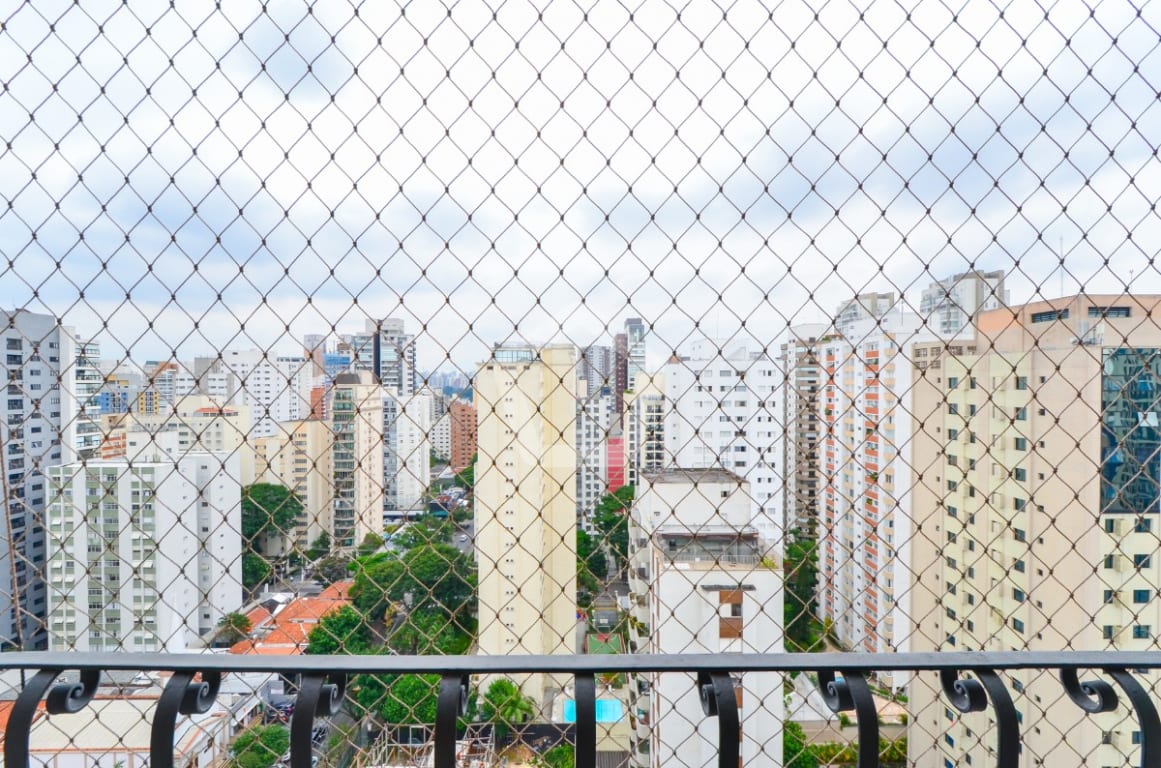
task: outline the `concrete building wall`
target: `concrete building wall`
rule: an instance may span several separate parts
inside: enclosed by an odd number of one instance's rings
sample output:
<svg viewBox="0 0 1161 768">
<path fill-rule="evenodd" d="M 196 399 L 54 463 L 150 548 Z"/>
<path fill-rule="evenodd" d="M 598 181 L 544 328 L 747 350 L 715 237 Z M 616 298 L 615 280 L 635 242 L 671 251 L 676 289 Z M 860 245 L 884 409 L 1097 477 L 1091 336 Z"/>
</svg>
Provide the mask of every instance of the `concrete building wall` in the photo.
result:
<svg viewBox="0 0 1161 768">
<path fill-rule="evenodd" d="M 369 533 L 383 534 L 383 415 L 382 388 L 371 373 L 361 371 L 337 376 L 332 390 L 331 429 L 333 436 L 332 469 L 334 473 L 332 506 L 333 546 L 348 551 L 358 546 Z"/>
<path fill-rule="evenodd" d="M 334 476 L 332 460 L 332 444 L 333 436 L 329 422 L 318 420 L 279 423 L 278 435 L 253 441 L 256 455 L 256 481 L 279 484 L 291 489 L 303 504 L 303 512 L 286 547 L 294 546 L 304 552 L 320 535 L 325 534 L 333 541 L 333 514 Z"/>
<path fill-rule="evenodd" d="M 450 450 L 451 466 L 454 471 L 460 471 L 469 466 L 477 450 L 477 411 L 471 404 L 461 401 L 453 401 L 449 407 L 450 431 Z"/>
<path fill-rule="evenodd" d="M 497 348 L 476 374 L 479 455 L 475 472 L 476 552 L 479 571 L 479 652 L 483 654 L 570 654 L 576 652 L 576 510 L 575 487 L 576 457 L 576 351 L 571 345 L 542 347 Z M 547 689 L 561 686 L 563 681 L 532 674 L 521 682 L 526 692 L 540 701 Z"/>
</svg>

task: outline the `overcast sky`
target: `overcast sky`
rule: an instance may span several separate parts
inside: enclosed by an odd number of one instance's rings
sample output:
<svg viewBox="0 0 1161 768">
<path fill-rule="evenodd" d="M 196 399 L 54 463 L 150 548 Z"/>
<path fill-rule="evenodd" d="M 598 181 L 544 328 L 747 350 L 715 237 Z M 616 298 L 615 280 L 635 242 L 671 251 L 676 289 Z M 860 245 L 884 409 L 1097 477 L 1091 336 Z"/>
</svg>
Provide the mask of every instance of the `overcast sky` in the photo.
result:
<svg viewBox="0 0 1161 768">
<path fill-rule="evenodd" d="M 915 303 L 927 282 L 971 267 L 1008 270 L 1013 301 L 1090 289 L 1161 291 L 1158 269 L 1161 119 L 1161 3 L 1057 3 L 1047 12 L 1032 3 L 828 3 L 817 16 L 807 3 L 687 2 L 543 3 L 417 3 L 278 2 L 178 3 L 37 1 L 11 10 L 0 33 L 0 195 L 0 304 L 53 313 L 101 340 L 106 356 L 156 359 L 230 346 L 295 348 L 284 335 L 361 329 L 365 318 L 404 317 L 420 337 L 420 366 L 472 369 L 489 343 L 513 336 L 591 343 L 632 315 L 652 324 L 652 363 L 699 334 L 730 335 L 742 327 L 771 342 L 791 323 L 823 320 L 842 299 L 862 290 L 901 290 Z"/>
</svg>

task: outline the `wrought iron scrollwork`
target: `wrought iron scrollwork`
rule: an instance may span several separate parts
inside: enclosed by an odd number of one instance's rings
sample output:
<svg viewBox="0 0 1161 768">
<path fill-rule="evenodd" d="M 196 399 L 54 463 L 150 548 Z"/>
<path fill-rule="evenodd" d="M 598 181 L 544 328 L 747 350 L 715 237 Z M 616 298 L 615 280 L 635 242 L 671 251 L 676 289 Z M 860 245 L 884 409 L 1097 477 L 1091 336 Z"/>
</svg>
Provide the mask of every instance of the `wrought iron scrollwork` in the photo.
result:
<svg viewBox="0 0 1161 768">
<path fill-rule="evenodd" d="M 441 677 L 438 694 L 434 738 L 434 768 L 456 768 L 456 747 L 457 721 L 459 717 L 466 714 L 470 682 L 468 676 L 457 674 L 446 674 Z"/>
<path fill-rule="evenodd" d="M 1108 668 L 1103 671 L 1112 677 L 1128 698 L 1137 718 L 1141 737 L 1141 768 L 1157 768 L 1161 763 L 1161 720 L 1149 694 L 1131 673 L 1121 668 Z"/>
<path fill-rule="evenodd" d="M 79 682 L 54 683 L 62 673 L 63 669 L 45 669 L 37 672 L 20 693 L 9 716 L 4 745 L 5 765 L 15 768 L 28 768 L 30 731 L 40 700 L 45 697 L 45 709 L 50 714 L 64 714 L 78 712 L 91 701 L 96 692 L 100 677 L 100 670 L 88 669 L 80 671 Z"/>
<path fill-rule="evenodd" d="M 314 721 L 318 716 L 332 716 L 339 713 L 346 688 L 346 674 L 308 674 L 303 676 L 291 721 L 291 768 L 311 768 L 312 746 L 312 733 Z"/>
<path fill-rule="evenodd" d="M 1076 669 L 1062 669 L 1059 674 L 1063 686 L 1070 699 L 1086 712 L 1091 713 L 1096 713 L 1113 711 L 1118 706 L 1118 697 L 1112 686 L 1103 680 L 1090 680 L 1082 682 L 1078 681 L 1078 673 Z"/>
<path fill-rule="evenodd" d="M 858 768 L 870 768 L 877 767 L 879 763 L 879 733 L 877 713 L 872 693 L 862 673 L 844 671 L 842 679 L 836 679 L 835 673 L 830 670 L 821 670 L 817 672 L 819 689 L 828 707 L 835 713 L 852 711 L 856 713 L 858 732 Z"/>
<path fill-rule="evenodd" d="M 725 672 L 708 672 L 698 671 L 698 688 L 703 711 L 708 716 L 718 718 L 719 768 L 736 768 L 739 764 L 741 730 L 735 688 L 731 676 Z"/>
<path fill-rule="evenodd" d="M 997 674 L 991 669 L 973 669 L 976 679 L 960 678 L 956 669 L 942 669 L 940 673 L 941 684 L 945 695 L 956 709 L 964 713 L 986 710 L 989 699 L 995 712 L 998 732 L 997 741 L 997 768 L 1017 768 L 1020 748 L 1019 724 L 1015 707 L 1005 686 Z"/>
<path fill-rule="evenodd" d="M 160 698 L 154 718 L 151 733 L 150 768 L 173 768 L 174 735 L 178 716 L 208 713 L 218 693 L 222 677 L 221 672 L 203 672 L 200 680 L 194 681 L 195 672 L 182 671 L 173 673 Z"/>
</svg>

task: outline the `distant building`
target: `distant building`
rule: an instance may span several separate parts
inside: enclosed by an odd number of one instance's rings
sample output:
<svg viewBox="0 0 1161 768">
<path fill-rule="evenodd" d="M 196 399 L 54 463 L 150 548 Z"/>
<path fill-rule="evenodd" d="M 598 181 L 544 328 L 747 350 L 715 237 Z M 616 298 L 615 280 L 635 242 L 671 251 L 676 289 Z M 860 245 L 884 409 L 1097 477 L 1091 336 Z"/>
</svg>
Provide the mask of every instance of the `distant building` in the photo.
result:
<svg viewBox="0 0 1161 768">
<path fill-rule="evenodd" d="M 931 284 L 922 294 L 919 314 L 934 332 L 947 336 L 957 335 L 965 329 L 978 313 L 1006 306 L 1010 295 L 1005 286 L 1005 275 L 1003 271 L 984 272 L 971 270 Z"/>
<path fill-rule="evenodd" d="M 868 293 L 860 294 L 842 303 L 836 311 L 834 321 L 835 330 L 841 334 L 850 336 L 856 325 L 862 323 L 864 327 L 871 328 L 874 324 L 867 325 L 864 321 L 870 320 L 874 321 L 892 311 L 898 305 L 898 297 L 893 291 L 882 293 Z"/>
<path fill-rule="evenodd" d="M 49 468 L 50 502 L 44 519 L 48 534 L 47 583 L 49 649 L 54 651 L 185 652 L 242 601 L 238 455 L 185 451 L 172 455 L 154 449 L 170 441 L 169 449 L 176 448 L 176 437 L 172 432 L 124 460 L 97 460 Z"/>
<path fill-rule="evenodd" d="M 333 434 L 332 469 L 334 473 L 332 506 L 333 546 L 347 552 L 358 546 L 369 533 L 382 535 L 383 505 L 383 389 L 370 372 L 361 371 L 356 373 L 341 374 L 336 378 L 332 392 L 331 427 Z"/>
<path fill-rule="evenodd" d="M 71 382 L 75 412 L 69 415 L 73 422 L 76 455 L 79 460 L 94 458 L 99 452 L 101 437 L 100 415 L 101 411 L 101 392 L 106 379 L 100 369 L 100 347 L 98 341 L 78 338 L 74 338 L 74 357 L 71 368 Z"/>
<path fill-rule="evenodd" d="M 425 389 L 408 396 L 397 395 L 391 388 L 383 388 L 383 511 L 411 510 L 421 506 L 424 495 L 430 484 L 431 462 L 431 443 L 428 436 L 431 428 L 431 391 Z"/>
<path fill-rule="evenodd" d="M 352 357 L 353 370 L 373 372 L 384 387 L 391 388 L 401 396 L 408 397 L 417 391 L 420 383 L 416 366 L 416 349 L 414 336 L 406 332 L 404 320 L 395 318 L 387 318 L 380 321 L 366 319 L 364 332 L 342 336 L 349 346 Z"/>
<path fill-rule="evenodd" d="M 26 650 L 43 650 L 46 646 L 43 563 L 46 556 L 43 518 L 49 494 L 45 477 L 50 468 L 75 458 L 75 440 L 71 416 L 75 409 L 68 371 L 75 358 L 72 329 L 62 328 L 54 317 L 18 310 L 0 312 L 0 380 L 7 382 L 7 394 L 0 402 L 0 445 L 4 446 L 0 469 L 5 473 L 3 514 L 0 518 L 0 642 L 5 647 Z"/>
<path fill-rule="evenodd" d="M 626 338 L 626 377 L 628 388 L 634 386 L 638 375 L 646 372 L 646 342 L 647 328 L 641 318 L 632 317 L 625 320 L 624 325 L 624 331 Z"/>
<path fill-rule="evenodd" d="M 761 531 L 764 540 L 780 551 L 783 545 L 784 520 L 782 507 L 785 469 L 782 463 L 783 427 L 781 392 L 785 375 L 771 351 L 750 340 L 699 340 L 690 345 L 687 356 L 669 359 L 660 369 L 664 380 L 664 467 L 722 468 L 747 479 L 752 509 L 751 523 Z"/>
<path fill-rule="evenodd" d="M 471 465 L 472 460 L 477 452 L 477 411 L 471 404 L 458 400 L 452 402 L 449 408 L 450 446 L 450 465 L 453 471 L 459 472 Z"/>
<path fill-rule="evenodd" d="M 629 342 L 627 333 L 619 333 L 614 336 L 614 372 L 616 407 L 617 413 L 623 413 L 625 405 L 625 394 L 634 384 L 630 382 L 628 373 L 629 367 Z"/>
<path fill-rule="evenodd" d="M 666 403 L 664 374 L 644 375 L 639 376 L 632 392 L 626 395 L 623 427 L 625 462 L 625 484 L 639 486 L 642 473 L 658 471 L 667 466 L 665 450 L 665 424 L 667 407 Z"/>
<path fill-rule="evenodd" d="M 629 630 L 630 651 L 665 655 L 687 653 L 720 654 L 747 653 L 780 653 L 784 652 L 783 573 L 774 561 L 763 556 L 769 547 L 752 524 L 749 486 L 740 475 L 721 469 L 673 469 L 644 475 L 630 515 L 630 590 L 633 600 Z M 700 696 L 691 674 L 646 675 L 647 693 L 632 685 L 639 720 L 648 727 L 633 732 L 639 742 L 644 731 L 650 747 L 632 749 L 633 765 L 649 768 L 678 764 L 692 768 L 710 768 L 718 763 L 717 733 L 705 727 Z M 740 677 L 741 764 L 780 766 L 783 713 L 783 677 L 776 672 L 747 672 Z"/>
<path fill-rule="evenodd" d="M 279 422 L 295 421 L 307 418 L 311 414 L 312 362 L 300 356 L 277 355 L 258 349 L 244 350 L 223 350 L 215 370 L 228 376 L 228 392 L 225 403 L 248 406 L 254 420 L 250 437 L 265 437 L 275 434 Z"/>
<path fill-rule="evenodd" d="M 598 392 L 604 389 L 611 391 L 616 387 L 616 357 L 614 348 L 606 345 L 591 345 L 581 349 L 579 376 L 587 383 L 589 392 Z"/>
<path fill-rule="evenodd" d="M 269 554 L 281 555 L 294 548 L 303 553 L 324 533 L 334 542 L 333 509 L 333 489 L 334 475 L 332 459 L 333 436 L 330 422 L 318 420 L 301 420 L 296 422 L 281 422 L 274 436 L 253 440 L 256 468 L 256 481 L 281 485 L 292 490 L 302 504 L 302 513 L 289 535 L 273 549 L 265 549 Z"/>
<path fill-rule="evenodd" d="M 780 349 L 779 366 L 786 373 L 782 392 L 782 413 L 784 418 L 783 447 L 783 460 L 785 467 L 785 480 L 783 490 L 783 509 L 787 529 L 813 529 L 817 520 L 820 480 L 819 451 L 819 394 L 822 387 L 822 374 L 818 358 L 819 344 L 831 326 L 819 323 L 792 326 Z"/>
<path fill-rule="evenodd" d="M 544 347 L 497 347 L 474 377 L 478 422 L 478 459 L 475 471 L 475 539 L 479 572 L 478 602 L 479 654 L 576 654 L 576 504 L 575 500 L 576 444 L 576 350 L 570 344 Z M 524 692 L 542 702 L 547 689 L 561 689 L 567 680 L 534 673 L 520 679 Z"/>
<path fill-rule="evenodd" d="M 600 500 L 607 493 L 608 460 L 607 445 L 609 432 L 613 422 L 614 396 L 608 388 L 589 391 L 583 380 L 578 383 L 578 394 L 575 424 L 577 449 L 576 496 L 578 521 L 588 521 Z"/>
</svg>

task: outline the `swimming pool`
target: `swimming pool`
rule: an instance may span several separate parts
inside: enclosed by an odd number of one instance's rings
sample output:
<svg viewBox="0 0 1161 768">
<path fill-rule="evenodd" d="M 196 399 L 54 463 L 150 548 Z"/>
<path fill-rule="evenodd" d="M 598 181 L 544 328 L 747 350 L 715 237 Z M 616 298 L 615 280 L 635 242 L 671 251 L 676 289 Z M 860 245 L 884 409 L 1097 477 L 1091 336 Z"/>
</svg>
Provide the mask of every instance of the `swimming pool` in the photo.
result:
<svg viewBox="0 0 1161 768">
<path fill-rule="evenodd" d="M 623 703 L 617 699 L 596 699 L 595 708 L 596 721 L 600 723 L 611 723 L 620 721 L 623 717 Z M 567 723 L 576 723 L 576 705 L 574 700 L 565 700 L 563 706 L 563 720 Z"/>
</svg>

